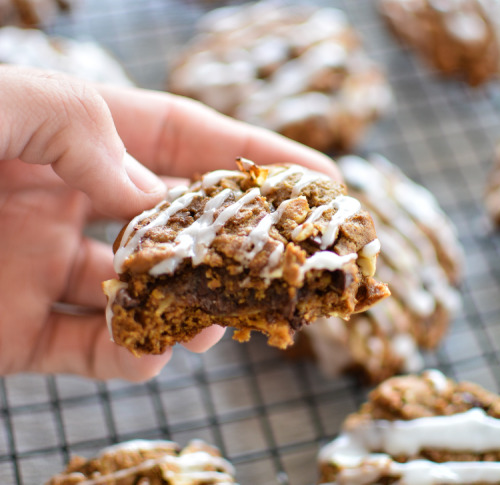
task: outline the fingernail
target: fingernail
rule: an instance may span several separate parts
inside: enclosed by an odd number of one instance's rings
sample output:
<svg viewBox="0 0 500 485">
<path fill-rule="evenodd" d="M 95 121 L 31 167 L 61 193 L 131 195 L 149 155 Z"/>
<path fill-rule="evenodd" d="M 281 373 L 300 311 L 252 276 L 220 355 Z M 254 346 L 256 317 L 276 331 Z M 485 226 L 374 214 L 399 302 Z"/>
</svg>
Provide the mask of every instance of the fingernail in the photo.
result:
<svg viewBox="0 0 500 485">
<path fill-rule="evenodd" d="M 159 177 L 144 166 L 129 154 L 125 151 L 123 162 L 126 171 L 130 179 L 138 189 L 146 193 L 166 192 L 166 187 Z"/>
</svg>

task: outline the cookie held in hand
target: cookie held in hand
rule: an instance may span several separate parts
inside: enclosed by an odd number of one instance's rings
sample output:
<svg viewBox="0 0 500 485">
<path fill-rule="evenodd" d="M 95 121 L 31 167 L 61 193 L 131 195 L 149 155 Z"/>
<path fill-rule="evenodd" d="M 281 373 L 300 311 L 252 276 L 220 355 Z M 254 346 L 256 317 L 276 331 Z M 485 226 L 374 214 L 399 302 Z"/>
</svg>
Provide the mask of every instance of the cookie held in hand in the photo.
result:
<svg viewBox="0 0 500 485">
<path fill-rule="evenodd" d="M 190 340 L 203 329 L 213 324 L 235 327 L 234 339 L 248 341 L 252 329 L 267 334 L 269 345 L 285 348 L 292 343 L 294 332 L 322 316 L 337 316 L 347 319 L 352 313 L 362 311 L 389 295 L 387 286 L 372 279 L 380 247 L 371 218 L 357 200 L 345 194 L 345 187 L 325 175 L 297 165 L 270 165 L 262 168 L 247 160 L 238 159 L 239 170 L 219 170 L 207 173 L 188 187 L 178 187 L 169 191 L 168 199 L 133 219 L 123 230 L 115 242 L 115 269 L 120 278 L 103 282 L 104 291 L 108 298 L 107 321 L 113 340 L 138 355 L 163 353 L 168 346 Z"/>
</svg>

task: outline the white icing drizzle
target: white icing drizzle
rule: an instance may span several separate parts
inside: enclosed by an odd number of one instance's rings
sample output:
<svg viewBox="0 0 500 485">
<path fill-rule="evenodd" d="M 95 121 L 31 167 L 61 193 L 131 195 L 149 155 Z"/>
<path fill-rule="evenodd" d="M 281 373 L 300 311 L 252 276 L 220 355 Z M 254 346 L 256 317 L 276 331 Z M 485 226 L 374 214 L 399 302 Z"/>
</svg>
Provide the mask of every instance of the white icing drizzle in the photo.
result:
<svg viewBox="0 0 500 485">
<path fill-rule="evenodd" d="M 368 258 L 376 256 L 380 252 L 381 246 L 379 239 L 374 239 L 374 240 L 364 246 L 359 253 L 360 256 Z"/>
<path fill-rule="evenodd" d="M 297 226 L 292 232 L 292 239 L 296 239 L 307 224 L 312 224 L 320 218 L 324 212 L 330 209 L 336 209 L 336 212 L 327 224 L 320 239 L 320 248 L 323 250 L 332 245 L 337 237 L 340 225 L 359 211 L 361 207 L 359 201 L 349 196 L 340 195 L 327 204 L 319 206 L 313 209 L 307 218 L 305 222 Z"/>
<path fill-rule="evenodd" d="M 325 249 L 333 244 L 337 236 L 340 225 L 359 211 L 361 207 L 359 201 L 351 197 L 345 196 L 340 196 L 333 200 L 333 207 L 337 209 L 337 212 L 331 217 L 321 238 L 320 248 Z"/>
<path fill-rule="evenodd" d="M 300 194 L 303 189 L 312 183 L 318 182 L 322 180 L 326 181 L 330 179 L 324 174 L 307 169 L 304 169 L 301 173 L 300 179 L 294 184 L 291 195 L 292 198 L 296 197 Z"/>
<path fill-rule="evenodd" d="M 167 195 L 166 199 L 170 202 L 178 198 L 182 195 L 189 190 L 187 186 L 181 185 L 177 186 L 169 189 Z"/>
<path fill-rule="evenodd" d="M 199 264 L 199 260 L 203 257 L 204 253 L 202 249 L 205 245 L 209 245 L 215 234 L 216 230 L 224 224 L 213 220 L 215 213 L 231 194 L 230 189 L 225 189 L 208 201 L 205 207 L 204 212 L 200 218 L 178 234 L 174 243 L 165 243 L 160 246 L 163 248 L 169 248 L 172 253 L 170 257 L 165 259 L 156 265 L 150 270 L 150 274 L 154 275 L 165 274 L 170 274 L 174 272 L 180 261 L 185 258 L 191 257 L 194 264 Z M 217 220 L 223 215 L 221 213 Z"/>
<path fill-rule="evenodd" d="M 475 408 L 466 412 L 447 416 L 424 417 L 407 421 L 373 421 L 365 426 L 352 431 L 353 435 L 360 439 L 368 449 L 380 449 L 389 454 L 394 455 L 402 454 L 407 455 L 413 455 L 417 453 L 423 448 L 436 448 L 454 451 L 472 451 L 477 453 L 500 449 L 500 420 L 488 416 L 483 409 Z"/>
<path fill-rule="evenodd" d="M 488 34 L 487 27 L 483 19 L 477 14 L 473 12 L 453 12 L 445 17 L 445 24 L 448 31 L 452 35 L 457 39 L 466 43 L 471 43 L 482 42 L 486 39 Z"/>
<path fill-rule="evenodd" d="M 270 35 L 261 39 L 257 39 L 255 46 L 251 50 L 251 58 L 253 62 L 258 67 L 272 66 L 274 64 L 284 62 L 288 57 L 288 47 L 284 39 L 277 36 Z"/>
<path fill-rule="evenodd" d="M 207 202 L 203 215 L 187 228 L 181 231 L 175 240 L 176 246 L 169 245 L 173 252 L 172 257 L 166 259 L 156 265 L 150 270 L 150 274 L 154 275 L 167 274 L 172 274 L 183 259 L 190 257 L 194 265 L 198 265 L 202 262 L 208 248 L 215 237 L 218 230 L 222 228 L 229 219 L 238 213 L 241 208 L 246 204 L 252 201 L 260 195 L 259 188 L 252 188 L 236 202 L 228 206 L 214 219 L 214 213 L 224 203 L 231 193 L 230 189 L 225 189 L 218 194 L 212 199 Z"/>
<path fill-rule="evenodd" d="M 474 408 L 466 412 L 447 416 L 424 417 L 408 421 L 395 421 L 375 420 L 361 423 L 354 428 L 347 430 L 338 438 L 321 449 L 319 456 L 320 462 L 335 464 L 340 467 L 339 481 L 349 477 L 352 484 L 367 483 L 367 471 L 374 480 L 389 471 L 393 475 L 402 475 L 400 484 L 425 485 L 448 483 L 457 483 L 462 484 L 483 481 L 497 483 L 500 479 L 500 462 L 451 462 L 438 464 L 425 460 L 411 460 L 406 463 L 395 463 L 390 456 L 413 456 L 424 448 L 438 449 L 459 452 L 471 452 L 480 453 L 500 449 L 500 420 L 490 417 L 480 408 Z M 382 453 L 372 453 L 379 449 Z"/>
<path fill-rule="evenodd" d="M 286 208 L 293 200 L 289 199 L 282 202 L 276 211 L 267 214 L 250 232 L 247 239 L 244 244 L 243 248 L 244 252 L 244 258 L 247 262 L 252 260 L 264 247 L 269 238 L 268 237 L 271 227 L 279 222 L 283 213 Z M 284 250 L 284 244 L 277 240 L 277 244 L 272 254 L 272 261 L 270 260 L 268 266 L 269 268 L 273 268 L 279 261 L 279 259 Z"/>
<path fill-rule="evenodd" d="M 328 180 L 327 176 L 297 165 L 286 167 L 271 167 L 267 178 L 260 188 L 256 187 L 249 190 L 236 200 L 220 210 L 233 192 L 229 189 L 224 189 L 208 201 L 201 216 L 189 226 L 180 231 L 173 242 L 157 244 L 157 249 L 165 252 L 168 256 L 149 270 L 151 275 L 172 274 L 183 259 L 190 258 L 195 266 L 202 263 L 208 249 L 220 229 L 246 205 L 259 197 L 270 193 L 272 189 L 293 175 L 299 175 L 297 182 L 293 185 L 291 198 L 285 201 L 274 211 L 265 215 L 249 233 L 243 248 L 243 259 L 248 262 L 252 260 L 270 239 L 269 232 L 272 226 L 278 223 L 286 207 L 300 196 L 301 191 L 310 184 L 322 180 Z M 191 193 L 186 191 L 184 187 L 178 189 L 180 196 L 176 199 L 171 200 L 171 205 L 161 211 L 162 204 L 133 219 L 124 232 L 120 246 L 115 256 L 115 270 L 120 273 L 126 260 L 140 246 L 142 238 L 153 228 L 166 224 L 171 216 L 188 206 L 196 196 L 205 196 L 205 190 L 226 177 L 243 177 L 239 171 L 219 170 L 205 175 L 202 180 L 202 189 Z M 360 209 L 360 203 L 351 197 L 340 195 L 327 204 L 314 208 L 305 223 L 311 223 L 318 219 L 327 209 L 336 209 L 335 213 L 326 224 L 319 239 L 321 251 L 309 257 L 302 268 L 302 274 L 311 269 L 324 269 L 334 271 L 355 260 L 358 255 L 352 254 L 340 256 L 330 251 L 324 251 L 335 242 L 340 225 Z M 270 277 L 273 269 L 279 262 L 284 249 L 283 243 L 274 240 L 275 245 L 263 277 Z M 148 224 L 133 232 L 135 228 L 144 218 L 155 216 Z"/>
<path fill-rule="evenodd" d="M 347 484 L 352 485 L 364 485 L 368 483 L 377 483 L 377 479 L 383 476 L 398 477 L 397 485 L 431 485 L 456 484 L 469 485 L 473 483 L 497 483 L 500 479 L 500 462 L 455 462 L 437 463 L 426 460 L 414 460 L 404 463 L 395 462 L 387 454 L 370 454 L 362 458 L 357 457 L 354 448 L 350 449 L 351 444 L 345 435 L 338 439 L 336 453 L 345 453 L 343 459 L 350 464 L 338 473 L 336 483 L 323 485 Z"/>
<path fill-rule="evenodd" d="M 500 463 L 496 462 L 450 462 L 441 464 L 435 463 L 425 460 L 417 460 L 404 464 L 391 462 L 390 467 L 390 471 L 403 477 L 399 484 L 416 485 L 451 484 L 492 483 L 498 483 L 500 476 Z"/>
<path fill-rule="evenodd" d="M 275 103 L 273 107 L 268 113 L 264 124 L 267 128 L 278 131 L 284 126 L 300 122 L 306 119 L 327 117 L 331 108 L 331 104 L 328 96 L 323 93 L 315 92 L 308 92 L 283 99 Z M 259 102 L 253 103 L 249 106 L 245 108 L 245 115 L 249 120 L 256 117 L 262 116 L 262 114 L 256 114 L 251 111 L 258 111 L 260 103 L 262 109 L 268 110 L 269 103 L 269 99 L 273 97 L 272 93 L 264 97 Z"/>
<path fill-rule="evenodd" d="M 304 167 L 297 165 L 293 165 L 289 167 L 281 167 L 274 171 L 274 173 L 270 172 L 269 175 L 262 185 L 261 187 L 261 191 L 264 196 L 268 195 L 274 187 L 281 183 L 289 177 L 295 174 L 304 174 L 308 170 Z"/>
<path fill-rule="evenodd" d="M 431 381 L 436 391 L 441 393 L 445 391 L 449 386 L 448 380 L 445 375 L 441 372 L 435 369 L 431 369 L 424 372 L 423 375 L 425 378 Z"/>
<path fill-rule="evenodd" d="M 136 439 L 114 444 L 102 449 L 98 456 L 101 457 L 107 454 L 112 454 L 123 451 L 128 452 L 138 452 L 144 450 L 150 450 L 155 449 L 160 447 L 165 448 L 177 449 L 178 446 L 175 442 L 167 440 L 149 440 Z"/>
<path fill-rule="evenodd" d="M 356 260 L 358 256 L 357 254 L 353 253 L 341 256 L 330 251 L 318 251 L 309 257 L 301 267 L 300 270 L 303 276 L 308 271 L 312 269 L 322 269 L 332 271 L 340 269 L 344 266 Z"/>
<path fill-rule="evenodd" d="M 119 248 L 115 254 L 114 261 L 114 268 L 117 273 L 121 272 L 125 261 L 133 252 L 138 246 L 142 238 L 151 228 L 159 226 L 167 222 L 171 215 L 188 206 L 195 197 L 205 195 L 199 191 L 197 192 L 189 192 L 174 200 L 168 208 L 162 211 L 160 209 L 164 204 L 164 202 L 159 203 L 156 207 L 137 216 L 131 221 L 124 232 Z M 156 214 L 158 215 L 150 223 L 137 230 L 132 237 L 130 237 L 136 226 L 139 222 Z"/>
<path fill-rule="evenodd" d="M 165 464 L 171 465 L 169 468 L 163 467 L 161 471 L 163 478 L 174 484 L 204 483 L 225 484 L 236 484 L 233 478 L 234 470 L 231 464 L 226 460 L 221 457 L 211 455 L 203 451 L 195 451 L 197 452 L 182 454 L 178 456 L 169 455 L 165 455 L 155 459 L 149 459 L 135 466 L 115 471 L 113 473 L 100 476 L 79 482 L 82 485 L 103 485 L 112 481 L 122 480 L 158 465 Z M 80 472 L 68 476 L 81 476 Z M 221 470 L 221 471 L 212 470 L 213 468 Z"/>
<path fill-rule="evenodd" d="M 319 219 L 326 210 L 332 206 L 333 201 L 327 205 L 317 206 L 319 207 L 314 208 L 308 216 L 304 223 L 298 225 L 292 232 L 292 239 L 296 240 L 300 233 L 307 224 L 312 224 Z"/>
<path fill-rule="evenodd" d="M 107 303 L 105 311 L 105 315 L 109 334 L 112 342 L 114 341 L 112 328 L 112 324 L 113 312 L 112 308 L 116 298 L 117 292 L 121 289 L 127 288 L 127 284 L 118 280 L 114 279 L 106 282 L 103 288 L 105 293 L 107 297 Z"/>
<path fill-rule="evenodd" d="M 213 186 L 220 182 L 224 178 L 228 177 L 239 178 L 243 178 L 245 174 L 232 170 L 224 170 L 216 170 L 207 173 L 203 175 L 202 180 L 202 187 L 205 189 L 209 187 Z"/>
</svg>

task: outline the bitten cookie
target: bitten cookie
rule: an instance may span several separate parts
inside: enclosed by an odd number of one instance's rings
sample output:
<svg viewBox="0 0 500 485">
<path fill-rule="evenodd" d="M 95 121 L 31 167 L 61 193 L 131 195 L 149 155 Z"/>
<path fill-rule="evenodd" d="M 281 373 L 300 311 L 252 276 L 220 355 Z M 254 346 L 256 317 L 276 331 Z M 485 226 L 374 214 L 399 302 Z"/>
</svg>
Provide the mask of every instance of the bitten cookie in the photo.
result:
<svg viewBox="0 0 500 485">
<path fill-rule="evenodd" d="M 470 382 L 454 382 L 436 370 L 429 370 L 420 376 L 412 375 L 392 378 L 383 383 L 370 394 L 369 401 L 362 406 L 360 410 L 347 418 L 339 437 L 322 448 L 319 454 L 320 484 L 341 483 L 347 485 L 391 483 L 406 484 L 475 484 L 500 483 L 500 397 Z"/>
<path fill-rule="evenodd" d="M 387 110 L 392 100 L 391 91 L 380 68 L 368 58 L 361 45 L 361 41 L 342 10 L 310 6 L 282 5 L 268 0 L 254 3 L 218 9 L 209 13 L 200 22 L 197 35 L 179 54 L 171 66 L 168 84 L 169 91 L 197 99 L 224 113 L 253 124 L 266 127 L 319 150 L 347 150 L 356 144 L 367 126 Z"/>
<path fill-rule="evenodd" d="M 75 1 L 69 0 L 0 0 L 0 25 L 19 25 L 25 27 L 30 27 L 39 26 L 45 24 L 59 13 L 69 11 Z"/>
<path fill-rule="evenodd" d="M 104 449 L 95 457 L 88 460 L 78 456 L 72 458 L 64 472 L 53 477 L 46 485 L 75 485 L 80 483 L 87 485 L 114 485 L 139 484 L 170 485 L 174 484 L 191 485 L 223 485 L 236 484 L 233 466 L 226 460 L 222 458 L 218 449 L 200 440 L 193 440 L 183 450 L 175 442 L 160 440 L 133 440 L 108 447 Z"/>
<path fill-rule="evenodd" d="M 111 83 L 124 86 L 129 86 L 133 85 L 121 65 L 105 50 L 97 43 L 90 41 L 78 41 L 67 38 L 50 36 L 38 29 L 24 29 L 10 26 L 0 28 L 0 63 L 33 67 L 43 69 L 60 71 L 90 81 Z"/>
<path fill-rule="evenodd" d="M 395 166 L 381 156 L 375 155 L 366 160 L 353 155 L 340 158 L 338 164 L 351 195 L 358 199 L 372 216 L 381 246 L 377 267 L 376 277 L 388 284 L 392 294 L 390 298 L 360 314 L 356 314 L 347 322 L 334 318 L 323 318 L 297 335 L 299 346 L 291 351 L 298 353 L 301 347 L 314 356 L 325 373 L 331 376 L 347 370 L 359 372 L 370 381 L 378 382 L 398 372 L 415 372 L 421 370 L 423 362 L 418 348 L 431 349 L 438 345 L 446 331 L 450 320 L 459 308 L 461 300 L 456 285 L 460 282 L 463 260 L 463 252 L 452 223 L 442 210 L 434 196 L 426 189 L 410 180 Z"/>
<path fill-rule="evenodd" d="M 234 337 L 240 341 L 248 340 L 253 329 L 268 335 L 270 345 L 284 348 L 291 344 L 294 331 L 322 316 L 333 315 L 348 319 L 352 313 L 364 310 L 390 294 L 386 286 L 373 280 L 379 243 L 370 217 L 357 200 L 346 195 L 344 187 L 324 175 L 297 165 L 273 165 L 260 167 L 247 160 L 237 161 L 240 170 L 219 170 L 207 173 L 189 187 L 171 189 L 167 200 L 132 220 L 115 241 L 115 269 L 120 277 L 102 284 L 108 298 L 107 319 L 113 340 L 136 354 L 163 352 L 167 346 L 190 340 L 204 328 L 212 324 L 236 327 Z"/>
<path fill-rule="evenodd" d="M 397 37 L 410 46 L 430 65 L 444 74 L 461 76 L 467 83 L 473 86 L 479 85 L 498 75 L 500 68 L 500 7 L 496 0 L 409 0 L 379 0 L 380 10 L 390 29 Z"/>
</svg>

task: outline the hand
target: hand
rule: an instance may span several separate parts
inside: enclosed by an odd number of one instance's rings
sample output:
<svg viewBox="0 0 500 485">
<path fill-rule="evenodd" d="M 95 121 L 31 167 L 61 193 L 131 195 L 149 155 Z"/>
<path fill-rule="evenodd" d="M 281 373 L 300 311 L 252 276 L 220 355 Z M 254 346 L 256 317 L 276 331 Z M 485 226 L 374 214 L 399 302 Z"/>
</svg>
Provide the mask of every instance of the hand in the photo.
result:
<svg viewBox="0 0 500 485">
<path fill-rule="evenodd" d="M 229 119 L 198 103 L 168 94 L 137 89 L 90 85 L 66 76 L 23 68 L 0 66 L 0 285 L 0 375 L 24 371 L 72 373 L 103 379 L 118 377 L 139 382 L 155 376 L 170 358 L 171 349 L 161 356 L 136 357 L 110 341 L 104 317 L 105 298 L 101 290 L 101 282 L 114 276 L 111 248 L 106 244 L 84 237 L 82 230 L 88 222 L 104 216 L 125 220 L 158 203 L 165 194 L 165 183 L 177 183 L 172 177 L 186 177 L 218 168 L 234 168 L 235 157 L 242 156 L 259 163 L 301 163 L 339 179 L 337 169 L 328 157 L 269 132 Z M 184 346 L 195 352 L 205 351 L 222 337 L 224 329 L 213 325 Z M 79 315 L 58 311 L 63 304 L 77 305 L 88 310 Z M 125 145 L 129 152 L 144 165 L 125 154 Z"/>
</svg>

